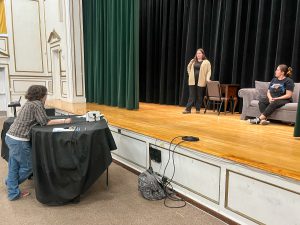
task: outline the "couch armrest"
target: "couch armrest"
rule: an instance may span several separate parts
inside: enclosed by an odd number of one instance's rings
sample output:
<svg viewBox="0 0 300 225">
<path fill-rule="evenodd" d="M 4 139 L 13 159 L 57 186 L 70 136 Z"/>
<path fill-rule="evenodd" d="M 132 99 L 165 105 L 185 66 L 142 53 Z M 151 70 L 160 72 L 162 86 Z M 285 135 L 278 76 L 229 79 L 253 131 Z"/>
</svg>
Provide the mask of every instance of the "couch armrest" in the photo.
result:
<svg viewBox="0 0 300 225">
<path fill-rule="evenodd" d="M 252 100 L 258 99 L 259 95 L 258 91 L 254 88 L 244 88 L 239 90 L 238 95 L 239 97 L 243 98 L 243 105 L 242 110 L 241 119 L 246 119 L 247 109 L 250 105 Z"/>
<path fill-rule="evenodd" d="M 243 103 L 247 102 L 248 103 L 247 105 L 249 106 L 252 100 L 258 99 L 259 95 L 258 91 L 254 88 L 244 88 L 239 90 L 238 95 L 239 97 L 243 98 Z"/>
</svg>

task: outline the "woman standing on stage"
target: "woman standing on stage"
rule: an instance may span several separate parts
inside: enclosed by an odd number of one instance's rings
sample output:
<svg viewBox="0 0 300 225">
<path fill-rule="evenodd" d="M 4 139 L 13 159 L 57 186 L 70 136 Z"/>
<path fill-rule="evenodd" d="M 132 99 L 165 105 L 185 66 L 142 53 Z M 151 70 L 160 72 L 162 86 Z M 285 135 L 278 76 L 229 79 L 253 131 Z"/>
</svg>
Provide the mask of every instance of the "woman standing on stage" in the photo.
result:
<svg viewBox="0 0 300 225">
<path fill-rule="evenodd" d="M 196 113 L 200 113 L 200 109 L 202 104 L 205 92 L 206 82 L 210 80 L 211 74 L 211 65 L 209 61 L 207 60 L 203 49 L 199 48 L 201 49 L 197 49 L 195 56 L 190 62 L 187 67 L 188 76 L 189 76 L 188 82 L 189 88 L 189 96 L 188 103 L 187 103 L 185 111 L 183 111 L 184 114 L 191 113 L 191 109 L 194 104 L 196 108 Z"/>
<path fill-rule="evenodd" d="M 47 89 L 45 86 L 37 85 L 31 85 L 27 91 L 25 97 L 27 101 L 22 107 L 17 117 L 6 134 L 5 141 L 9 149 L 8 171 L 8 175 L 5 183 L 7 187 L 9 200 L 15 200 L 29 195 L 30 193 L 26 191 L 21 192 L 18 185 L 25 181 L 32 173 L 32 167 L 31 144 L 30 138 L 31 134 L 31 128 L 38 124 L 42 126 L 49 125 L 69 123 L 71 122 L 71 118 L 48 120 L 44 106 L 47 96 Z"/>
</svg>

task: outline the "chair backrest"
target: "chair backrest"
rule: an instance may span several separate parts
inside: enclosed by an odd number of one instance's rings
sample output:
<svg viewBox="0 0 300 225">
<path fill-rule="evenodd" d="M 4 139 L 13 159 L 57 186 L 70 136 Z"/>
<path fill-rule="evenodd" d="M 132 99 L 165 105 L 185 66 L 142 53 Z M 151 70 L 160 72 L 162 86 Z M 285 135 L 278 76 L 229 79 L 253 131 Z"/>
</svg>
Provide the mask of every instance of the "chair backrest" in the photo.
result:
<svg viewBox="0 0 300 225">
<path fill-rule="evenodd" d="M 208 81 L 207 84 L 207 97 L 210 98 L 217 98 L 221 100 L 221 95 L 220 86 L 220 82 L 218 81 Z"/>
</svg>

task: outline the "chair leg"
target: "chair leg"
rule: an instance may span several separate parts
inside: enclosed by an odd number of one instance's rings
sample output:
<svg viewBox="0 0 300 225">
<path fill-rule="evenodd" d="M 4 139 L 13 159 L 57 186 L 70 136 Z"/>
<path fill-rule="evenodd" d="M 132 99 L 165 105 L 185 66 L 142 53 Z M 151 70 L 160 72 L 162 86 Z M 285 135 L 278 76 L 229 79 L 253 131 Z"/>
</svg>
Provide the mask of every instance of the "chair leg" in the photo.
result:
<svg viewBox="0 0 300 225">
<path fill-rule="evenodd" d="M 230 104 L 230 110 L 233 115 L 233 99 L 231 97 Z"/>
<path fill-rule="evenodd" d="M 233 99 L 234 103 L 233 110 L 234 113 L 235 111 L 235 110 L 237 103 L 237 99 Z"/>
<path fill-rule="evenodd" d="M 221 101 L 220 106 L 218 110 L 218 116 L 219 116 L 221 109 L 223 101 Z"/>
<path fill-rule="evenodd" d="M 226 98 L 224 101 L 224 112 L 226 116 L 227 111 L 228 101 Z"/>
</svg>

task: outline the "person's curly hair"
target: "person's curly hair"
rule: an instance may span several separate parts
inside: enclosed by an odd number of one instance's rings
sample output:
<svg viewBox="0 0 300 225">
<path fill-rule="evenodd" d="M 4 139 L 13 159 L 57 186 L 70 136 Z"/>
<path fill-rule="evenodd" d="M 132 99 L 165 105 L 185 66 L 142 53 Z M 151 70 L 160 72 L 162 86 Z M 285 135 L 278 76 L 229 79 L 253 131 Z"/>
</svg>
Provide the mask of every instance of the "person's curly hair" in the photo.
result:
<svg viewBox="0 0 300 225">
<path fill-rule="evenodd" d="M 25 96 L 25 98 L 29 100 L 29 101 L 40 100 L 47 94 L 47 88 L 45 86 L 39 85 L 33 85 L 29 87 Z"/>
</svg>

